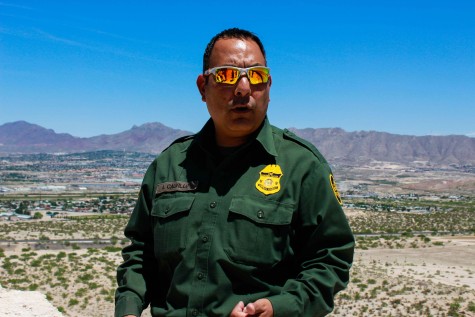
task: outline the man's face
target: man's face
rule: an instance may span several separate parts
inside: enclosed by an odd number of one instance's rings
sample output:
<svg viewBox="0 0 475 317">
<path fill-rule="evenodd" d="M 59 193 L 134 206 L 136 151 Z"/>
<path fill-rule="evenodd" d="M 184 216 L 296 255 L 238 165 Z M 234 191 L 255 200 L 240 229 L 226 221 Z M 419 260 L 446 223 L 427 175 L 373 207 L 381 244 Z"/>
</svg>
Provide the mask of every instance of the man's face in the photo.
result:
<svg viewBox="0 0 475 317">
<path fill-rule="evenodd" d="M 215 126 L 216 136 L 216 141 L 219 146 L 232 147 L 245 143 L 250 134 L 257 130 L 263 121 L 267 112 L 271 82 L 271 78 L 265 83 L 251 85 L 247 76 L 242 75 L 235 85 L 220 84 L 215 82 L 214 75 L 209 75 L 208 80 L 201 74 L 197 80 L 197 85 L 203 100 L 207 105 L 208 110 Z M 266 66 L 265 59 L 258 45 L 252 40 L 244 40 L 232 39 L 221 39 L 216 42 L 210 57 L 210 68 L 218 66 L 232 66 L 244 68 L 255 66 Z"/>
</svg>

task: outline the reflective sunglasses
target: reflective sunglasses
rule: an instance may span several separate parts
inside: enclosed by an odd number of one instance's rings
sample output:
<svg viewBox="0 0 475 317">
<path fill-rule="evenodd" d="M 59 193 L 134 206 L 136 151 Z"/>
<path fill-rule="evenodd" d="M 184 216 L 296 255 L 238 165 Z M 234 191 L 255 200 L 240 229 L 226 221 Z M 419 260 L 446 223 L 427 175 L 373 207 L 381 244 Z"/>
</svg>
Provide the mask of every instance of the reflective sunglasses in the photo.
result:
<svg viewBox="0 0 475 317">
<path fill-rule="evenodd" d="M 268 82 L 269 76 L 270 68 L 262 66 L 255 66 L 246 68 L 242 68 L 230 66 L 219 66 L 217 67 L 211 68 L 205 71 L 204 74 L 206 76 L 213 74 L 216 83 L 232 85 L 236 83 L 243 73 L 247 74 L 250 84 L 254 85 Z"/>
</svg>

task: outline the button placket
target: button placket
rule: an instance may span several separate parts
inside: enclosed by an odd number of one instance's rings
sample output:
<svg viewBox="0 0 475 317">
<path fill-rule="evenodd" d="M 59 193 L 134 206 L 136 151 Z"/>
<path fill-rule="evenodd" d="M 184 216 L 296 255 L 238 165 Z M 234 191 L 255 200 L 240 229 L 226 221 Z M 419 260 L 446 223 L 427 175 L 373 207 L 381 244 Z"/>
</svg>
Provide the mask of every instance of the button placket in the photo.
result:
<svg viewBox="0 0 475 317">
<path fill-rule="evenodd" d="M 195 236 L 198 242 L 196 246 L 197 248 L 195 256 L 194 275 L 188 303 L 189 311 L 188 315 L 193 316 L 203 316 L 205 313 L 198 308 L 204 306 L 203 301 L 206 295 L 205 292 L 206 286 L 209 281 L 208 277 L 210 273 L 208 272 L 210 257 L 210 248 L 212 247 L 213 235 L 216 225 L 218 216 L 220 215 L 219 210 L 221 206 L 218 197 L 210 194 L 201 206 L 202 210 L 202 220 L 197 228 L 197 236 Z"/>
</svg>

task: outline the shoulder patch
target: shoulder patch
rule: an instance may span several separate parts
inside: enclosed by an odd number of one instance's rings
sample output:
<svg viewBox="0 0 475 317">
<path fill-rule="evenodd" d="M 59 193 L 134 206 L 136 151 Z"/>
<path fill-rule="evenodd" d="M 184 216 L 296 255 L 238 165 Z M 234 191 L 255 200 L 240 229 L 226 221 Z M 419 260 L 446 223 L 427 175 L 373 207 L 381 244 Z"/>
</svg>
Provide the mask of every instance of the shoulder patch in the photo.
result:
<svg viewBox="0 0 475 317">
<path fill-rule="evenodd" d="M 312 152 L 322 163 L 327 163 L 326 159 L 323 156 L 313 144 L 306 140 L 298 136 L 294 133 L 288 129 L 284 129 L 283 132 L 284 138 L 288 139 L 296 143 Z"/>
<path fill-rule="evenodd" d="M 331 186 L 336 199 L 340 205 L 344 205 L 343 204 L 341 197 L 337 188 L 336 183 L 334 179 L 333 174 L 330 173 L 329 176 L 330 184 Z"/>
</svg>

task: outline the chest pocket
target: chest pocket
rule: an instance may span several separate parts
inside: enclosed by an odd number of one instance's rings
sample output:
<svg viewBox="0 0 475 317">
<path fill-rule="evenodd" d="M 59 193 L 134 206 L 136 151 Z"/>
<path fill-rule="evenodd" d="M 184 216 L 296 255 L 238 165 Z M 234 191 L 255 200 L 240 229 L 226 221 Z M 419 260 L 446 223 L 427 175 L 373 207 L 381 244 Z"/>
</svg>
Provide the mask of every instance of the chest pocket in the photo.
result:
<svg viewBox="0 0 475 317">
<path fill-rule="evenodd" d="M 154 199 L 153 207 L 151 214 L 153 220 L 155 254 L 159 257 L 164 257 L 180 253 L 186 248 L 187 238 L 188 216 L 194 201 L 194 197 L 185 197 L 161 198 Z"/>
<path fill-rule="evenodd" d="M 228 227 L 225 234 L 225 242 L 224 249 L 230 259 L 235 262 L 250 265 L 254 265 L 262 267 L 270 266 L 282 260 L 290 251 L 291 222 L 294 208 L 293 205 L 280 203 L 275 201 L 246 197 L 234 197 L 231 202 L 227 222 Z"/>
</svg>

